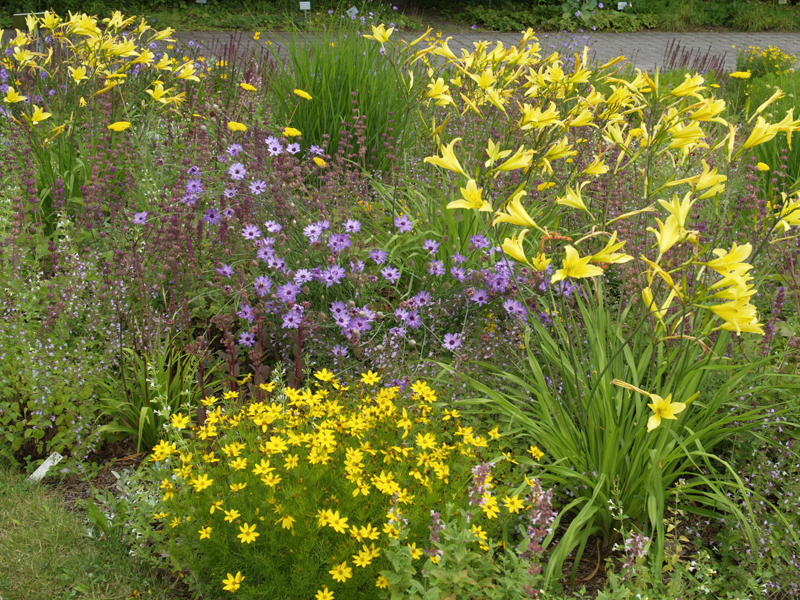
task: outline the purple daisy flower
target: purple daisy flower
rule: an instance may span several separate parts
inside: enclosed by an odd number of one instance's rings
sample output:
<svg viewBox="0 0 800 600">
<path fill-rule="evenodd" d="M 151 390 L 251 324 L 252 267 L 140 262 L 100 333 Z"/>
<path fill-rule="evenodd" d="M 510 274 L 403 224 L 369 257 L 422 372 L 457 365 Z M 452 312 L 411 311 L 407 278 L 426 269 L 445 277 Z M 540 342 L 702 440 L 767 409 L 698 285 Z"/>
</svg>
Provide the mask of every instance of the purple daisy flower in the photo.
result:
<svg viewBox="0 0 800 600">
<path fill-rule="evenodd" d="M 234 217 L 235 213 L 233 209 L 229 207 L 222 211 L 221 215 L 227 219 L 230 219 Z"/>
<path fill-rule="evenodd" d="M 185 188 L 186 194 L 196 195 L 201 194 L 204 190 L 201 179 L 189 179 L 186 184 Z"/>
<path fill-rule="evenodd" d="M 190 169 L 188 169 L 187 174 L 191 175 L 192 176 L 199 176 L 201 173 L 200 167 L 195 165 L 195 166 L 190 167 Z"/>
<path fill-rule="evenodd" d="M 229 155 L 233 157 L 237 157 L 239 153 L 244 149 L 239 143 L 234 143 L 227 147 L 226 151 Z"/>
<path fill-rule="evenodd" d="M 527 310 L 524 305 L 520 302 L 516 300 L 512 299 L 507 299 L 503 304 L 504 309 L 506 310 L 509 315 L 518 317 L 523 318 L 527 315 Z"/>
<path fill-rule="evenodd" d="M 260 276 L 255 279 L 254 283 L 254 287 L 256 292 L 259 297 L 266 295 L 271 288 L 273 284 L 270 278 L 266 276 Z"/>
<path fill-rule="evenodd" d="M 135 213 L 133 218 L 132 221 L 134 224 L 141 225 L 145 224 L 148 213 L 146 211 L 142 211 L 142 212 Z"/>
<path fill-rule="evenodd" d="M 253 225 L 247 225 L 243 227 L 241 233 L 242 237 L 248 240 L 253 240 L 259 238 L 261 235 L 261 231 L 257 226 Z"/>
<path fill-rule="evenodd" d="M 393 284 L 397 282 L 400 278 L 400 271 L 394 267 L 388 266 L 380 270 L 383 277 Z"/>
<path fill-rule="evenodd" d="M 352 219 L 348 219 L 344 224 L 343 228 L 344 228 L 345 232 L 350 233 L 357 233 L 361 231 L 361 225 L 359 221 Z"/>
<path fill-rule="evenodd" d="M 410 313 L 407 317 L 405 322 L 410 328 L 414 330 L 419 329 L 422 325 L 422 321 L 418 313 L 415 311 Z"/>
<path fill-rule="evenodd" d="M 313 277 L 311 273 L 308 269 L 298 269 L 293 279 L 296 284 L 301 285 L 308 282 L 312 281 Z"/>
<path fill-rule="evenodd" d="M 437 260 L 433 260 L 428 266 L 428 270 L 430 275 L 435 276 L 442 276 L 444 273 L 444 266 L 443 262 Z"/>
<path fill-rule="evenodd" d="M 231 278 L 234 273 L 232 267 L 226 264 L 221 265 L 223 266 L 215 269 L 216 272 L 221 275 L 226 277 Z"/>
<path fill-rule="evenodd" d="M 267 150 L 271 156 L 277 156 L 283 153 L 283 147 L 278 138 L 270 136 L 263 141 L 267 144 Z"/>
<path fill-rule="evenodd" d="M 235 314 L 243 319 L 244 319 L 251 323 L 254 321 L 255 315 L 253 310 L 251 306 L 245 304 L 240 307 L 240 310 Z"/>
<path fill-rule="evenodd" d="M 447 333 L 444 337 L 443 344 L 442 344 L 445 349 L 450 351 L 454 351 L 462 346 L 461 334 L 453 334 Z"/>
<path fill-rule="evenodd" d="M 247 172 L 243 164 L 239 162 L 236 162 L 231 165 L 228 170 L 228 174 L 230 175 L 231 179 L 238 181 L 244 179 Z"/>
<path fill-rule="evenodd" d="M 413 230 L 413 224 L 407 215 L 403 214 L 403 215 L 394 219 L 394 223 L 395 225 L 401 233 L 410 232 Z"/>
<path fill-rule="evenodd" d="M 332 249 L 332 253 L 337 254 L 341 252 L 347 248 L 351 246 L 351 239 L 349 234 L 332 234 L 329 239 L 327 246 Z"/>
<path fill-rule="evenodd" d="M 264 225 L 265 229 L 270 233 L 275 234 L 281 232 L 282 226 L 276 222 L 271 220 L 265 222 Z"/>
<path fill-rule="evenodd" d="M 387 252 L 381 249 L 374 249 L 369 252 L 370 258 L 377 264 L 383 264 L 387 257 Z"/>
<path fill-rule="evenodd" d="M 303 231 L 304 235 L 308 238 L 310 243 L 313 244 L 318 242 L 324 230 L 320 224 L 321 223 L 312 223 L 305 227 Z"/>
<path fill-rule="evenodd" d="M 435 254 L 440 246 L 439 242 L 431 239 L 427 239 L 423 245 L 423 249 L 427 250 L 431 255 Z"/>
<path fill-rule="evenodd" d="M 339 284 L 346 275 L 346 271 L 338 265 L 332 265 L 322 273 L 321 281 L 325 282 L 327 288 L 335 284 Z"/>
<path fill-rule="evenodd" d="M 294 329 L 298 329 L 302 323 L 303 315 L 303 311 L 302 306 L 296 305 L 287 313 L 283 315 L 283 321 L 282 328 Z"/>
<path fill-rule="evenodd" d="M 334 357 L 341 358 L 345 357 L 349 350 L 345 347 L 337 344 L 338 345 L 334 345 L 331 351 Z"/>
<path fill-rule="evenodd" d="M 453 266 L 450 270 L 450 273 L 453 278 L 462 283 L 466 280 L 466 273 L 464 269 L 460 267 Z"/>
<path fill-rule="evenodd" d="M 254 334 L 250 332 L 242 332 L 239 337 L 239 343 L 241 346 L 252 347 L 255 343 L 256 339 Z"/>
<path fill-rule="evenodd" d="M 490 243 L 488 239 L 484 236 L 480 234 L 476 234 L 470 238 L 470 244 L 476 249 L 484 249 L 489 247 Z"/>
<path fill-rule="evenodd" d="M 488 292 L 484 289 L 476 289 L 470 299 L 470 301 L 480 306 L 487 304 L 489 300 Z"/>
<path fill-rule="evenodd" d="M 228 199 L 232 199 L 233 198 L 237 195 L 238 191 L 236 188 L 226 188 L 223 193 L 224 197 Z"/>
<path fill-rule="evenodd" d="M 358 259 L 351 259 L 350 264 L 350 268 L 352 273 L 363 273 L 365 265 L 364 262 Z"/>
<path fill-rule="evenodd" d="M 300 287 L 292 282 L 282 285 L 277 288 L 276 295 L 279 300 L 284 303 L 294 302 L 296 298 L 300 291 Z"/>
<path fill-rule="evenodd" d="M 299 143 L 293 143 L 288 145 L 286 149 L 289 153 L 294 155 L 295 154 L 299 153 L 301 151 L 301 147 Z"/>
<path fill-rule="evenodd" d="M 267 183 L 262 180 L 255 180 L 249 184 L 249 188 L 251 192 L 255 195 L 259 195 L 265 192 L 267 188 Z"/>
<path fill-rule="evenodd" d="M 216 225 L 220 223 L 221 217 L 220 213 L 216 210 L 212 208 L 206 210 L 204 215 L 203 220 L 210 225 Z"/>
</svg>

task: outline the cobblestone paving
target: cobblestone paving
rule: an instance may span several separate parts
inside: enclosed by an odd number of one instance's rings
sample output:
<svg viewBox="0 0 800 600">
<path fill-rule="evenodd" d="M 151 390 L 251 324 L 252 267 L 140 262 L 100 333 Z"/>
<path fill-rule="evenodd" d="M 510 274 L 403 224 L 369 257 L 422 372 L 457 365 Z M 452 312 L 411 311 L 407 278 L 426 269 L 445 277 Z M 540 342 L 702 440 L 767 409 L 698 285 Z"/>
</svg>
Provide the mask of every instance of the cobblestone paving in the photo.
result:
<svg viewBox="0 0 800 600">
<path fill-rule="evenodd" d="M 637 68 L 652 70 L 665 65 L 665 50 L 674 39 L 684 49 L 691 49 L 697 54 L 717 56 L 724 56 L 725 67 L 731 71 L 735 69 L 736 48 L 753 45 L 763 47 L 774 45 L 787 52 L 800 56 L 800 32 L 786 33 L 695 32 L 689 33 L 648 32 L 626 33 L 598 33 L 587 31 L 582 33 L 541 33 L 537 36 L 544 52 L 558 51 L 563 52 L 569 46 L 582 48 L 586 44 L 597 61 L 604 62 L 620 55 L 626 56 Z M 265 47 L 269 41 L 279 57 L 285 56 L 285 47 L 291 35 L 279 33 L 263 33 L 259 41 L 254 41 L 252 32 L 237 34 L 229 32 L 180 32 L 174 35 L 182 41 L 194 40 L 202 45 L 208 53 L 216 53 L 235 36 L 239 35 L 244 47 Z M 516 44 L 519 40 L 519 34 L 483 32 L 453 34 L 448 46 L 458 55 L 461 48 L 473 49 L 473 43 L 480 40 L 501 41 L 507 46 Z M 419 34 L 404 33 L 399 35 L 405 39 L 412 39 Z M 3 37 L 4 41 L 10 38 L 11 31 L 5 30 Z M 313 33 L 303 39 L 315 39 Z"/>
</svg>

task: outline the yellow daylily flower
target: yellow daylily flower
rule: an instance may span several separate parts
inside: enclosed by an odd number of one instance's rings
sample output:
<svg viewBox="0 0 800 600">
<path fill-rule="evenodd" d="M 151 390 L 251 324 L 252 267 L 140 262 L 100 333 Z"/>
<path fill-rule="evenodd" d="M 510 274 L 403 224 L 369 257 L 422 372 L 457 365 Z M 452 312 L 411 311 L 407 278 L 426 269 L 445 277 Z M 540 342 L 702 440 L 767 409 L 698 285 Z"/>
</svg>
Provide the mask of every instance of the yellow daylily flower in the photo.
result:
<svg viewBox="0 0 800 600">
<path fill-rule="evenodd" d="M 505 238 L 502 247 L 503 252 L 516 260 L 525 264 L 529 264 L 528 260 L 525 254 L 523 246 L 523 241 L 529 230 L 525 229 L 520 233 L 518 239 L 516 234 L 512 235 L 512 238 Z"/>
<path fill-rule="evenodd" d="M 683 234 L 680 224 L 675 216 L 671 214 L 664 222 L 657 218 L 655 219 L 659 226 L 658 230 L 648 226 L 647 231 L 651 232 L 655 235 L 658 242 L 659 252 L 660 256 L 664 254 L 677 243 L 679 242 Z"/>
<path fill-rule="evenodd" d="M 653 401 L 647 405 L 654 413 L 648 420 L 647 426 L 648 432 L 652 431 L 661 425 L 662 419 L 677 420 L 676 415 L 686 409 L 686 404 L 678 402 L 672 403 L 672 393 L 665 398 L 655 394 L 648 394 Z"/>
<path fill-rule="evenodd" d="M 682 83 L 670 91 L 669 94 L 676 97 L 695 96 L 700 100 L 703 98 L 698 93 L 706 88 L 702 85 L 704 82 L 704 78 L 698 74 L 691 76 L 687 74 L 683 83 Z"/>
<path fill-rule="evenodd" d="M 689 146 L 695 144 L 706 135 L 702 130 L 697 121 L 692 121 L 691 125 L 685 126 L 680 123 L 668 130 L 673 139 L 667 148 L 683 149 Z"/>
<path fill-rule="evenodd" d="M 753 267 L 748 263 L 744 262 L 750 255 L 752 251 L 752 244 L 748 243 L 739 246 L 735 241 L 729 251 L 722 249 L 716 249 L 712 252 L 718 257 L 704 264 L 708 267 L 723 275 L 733 271 L 740 273 L 748 271 Z"/>
<path fill-rule="evenodd" d="M 734 331 L 738 334 L 744 332 L 764 335 L 763 329 L 763 325 L 759 323 L 756 307 L 748 302 L 748 298 L 741 298 L 721 304 L 705 307 L 726 322 L 716 329 L 730 331 Z"/>
<path fill-rule="evenodd" d="M 27 115 L 24 116 L 30 121 L 32 125 L 37 125 L 38 123 L 47 119 L 52 115 L 48 112 L 44 112 L 43 108 L 34 105 L 34 111 L 31 117 L 27 117 Z"/>
<path fill-rule="evenodd" d="M 670 203 L 664 200 L 657 200 L 677 221 L 680 228 L 684 228 L 686 220 L 695 200 L 692 200 L 692 192 L 687 192 L 682 200 L 678 200 L 677 194 L 674 194 Z"/>
<path fill-rule="evenodd" d="M 76 83 L 80 84 L 83 80 L 87 80 L 88 76 L 86 75 L 87 71 L 86 66 L 80 66 L 76 68 L 68 67 L 70 75 Z"/>
<path fill-rule="evenodd" d="M 381 24 L 377 27 L 372 25 L 372 35 L 363 35 L 364 38 L 369 39 L 373 39 L 383 44 L 389 41 L 389 38 L 393 32 L 395 28 L 390 28 L 387 30 L 384 25 L 385 24 Z"/>
<path fill-rule="evenodd" d="M 551 262 L 551 259 L 546 257 L 545 253 L 539 253 L 530 263 L 536 270 L 542 272 L 546 270 L 548 266 Z"/>
<path fill-rule="evenodd" d="M 497 161 L 502 159 L 511 154 L 511 150 L 500 150 L 500 145 L 495 145 L 492 140 L 488 140 L 488 143 L 486 152 L 490 159 L 485 162 L 485 167 L 490 168 Z"/>
<path fill-rule="evenodd" d="M 461 208 L 468 209 L 475 209 L 483 212 L 487 212 L 492 210 L 491 204 L 482 199 L 482 188 L 478 189 L 475 180 L 470 179 L 467 184 L 466 188 L 460 188 L 463 199 L 450 202 L 446 208 L 451 209 Z"/>
<path fill-rule="evenodd" d="M 9 86 L 3 102 L 11 104 L 27 100 L 27 96 L 22 95 L 17 92 L 13 86 Z"/>
<path fill-rule="evenodd" d="M 460 138 L 456 138 L 446 146 L 441 145 L 440 149 L 442 156 L 425 157 L 424 162 L 436 165 L 467 177 L 466 173 L 461 166 L 454 153 L 454 144 L 462 139 Z"/>
<path fill-rule="evenodd" d="M 566 196 L 562 197 L 556 199 L 556 203 L 560 205 L 567 206 L 580 210 L 589 212 L 583 200 L 581 193 L 582 188 L 586 186 L 589 182 L 584 182 L 578 186 L 574 190 L 569 184 L 566 188 Z"/>
<path fill-rule="evenodd" d="M 533 151 L 531 150 L 526 151 L 524 146 L 521 146 L 515 153 L 502 164 L 496 167 L 496 171 L 509 171 L 523 168 L 527 168 L 532 164 Z"/>
<path fill-rule="evenodd" d="M 625 254 L 618 253 L 615 251 L 622 249 L 627 241 L 617 242 L 618 231 L 614 231 L 604 248 L 599 252 L 591 256 L 590 262 L 601 263 L 621 264 L 633 260 L 632 256 Z"/>
<path fill-rule="evenodd" d="M 609 168 L 604 162 L 600 156 L 594 156 L 592 161 L 586 168 L 583 172 L 583 174 L 599 176 L 608 172 Z"/>
<path fill-rule="evenodd" d="M 577 250 L 569 244 L 565 248 L 565 256 L 562 262 L 562 268 L 556 271 L 551 280 L 552 284 L 566 278 L 588 278 L 600 275 L 604 273 L 603 268 L 588 264 L 592 257 L 588 256 L 581 258 Z"/>
<path fill-rule="evenodd" d="M 752 132 L 743 145 L 741 151 L 743 151 L 771 140 L 775 137 L 780 130 L 777 125 L 768 123 L 760 115 Z"/>
<path fill-rule="evenodd" d="M 493 222 L 493 225 L 506 222 L 511 224 L 534 228 L 540 231 L 542 230 L 529 215 L 521 203 L 521 198 L 528 193 L 524 190 L 520 190 L 513 196 L 506 206 L 506 212 L 496 212 Z"/>
</svg>

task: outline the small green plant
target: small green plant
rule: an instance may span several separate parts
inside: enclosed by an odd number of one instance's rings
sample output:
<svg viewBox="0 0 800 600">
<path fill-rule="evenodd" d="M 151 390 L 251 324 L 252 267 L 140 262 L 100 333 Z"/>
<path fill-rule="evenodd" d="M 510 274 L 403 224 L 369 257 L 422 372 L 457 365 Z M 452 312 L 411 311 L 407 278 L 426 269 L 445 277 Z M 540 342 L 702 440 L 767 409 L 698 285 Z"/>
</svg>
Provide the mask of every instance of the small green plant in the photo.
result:
<svg viewBox="0 0 800 600">
<path fill-rule="evenodd" d="M 749 46 L 745 48 L 738 48 L 736 62 L 737 70 L 750 72 L 753 78 L 762 77 L 769 74 L 785 74 L 793 71 L 797 62 L 797 56 L 785 52 L 776 46 L 770 46 L 763 48 L 756 46 Z"/>
</svg>

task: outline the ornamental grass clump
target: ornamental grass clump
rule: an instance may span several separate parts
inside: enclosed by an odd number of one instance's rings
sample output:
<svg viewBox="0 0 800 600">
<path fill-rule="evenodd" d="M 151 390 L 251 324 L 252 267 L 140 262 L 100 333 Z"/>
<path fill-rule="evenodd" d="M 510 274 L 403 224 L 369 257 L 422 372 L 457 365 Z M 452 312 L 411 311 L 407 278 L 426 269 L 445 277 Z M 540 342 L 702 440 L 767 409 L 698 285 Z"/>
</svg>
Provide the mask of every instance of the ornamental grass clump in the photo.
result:
<svg viewBox="0 0 800 600">
<path fill-rule="evenodd" d="M 609 546 L 616 535 L 608 505 L 614 480 L 623 481 L 626 511 L 655 542 L 652 564 L 660 578 L 666 537 L 663 520 L 667 491 L 680 477 L 688 480 L 685 510 L 702 515 L 733 514 L 751 537 L 749 492 L 720 453 L 731 437 L 755 431 L 767 419 L 766 404 L 779 412 L 795 384 L 763 373 L 747 354 L 764 330 L 755 302 L 757 280 L 791 276 L 762 258 L 766 248 L 785 243 L 800 223 L 800 196 L 785 195 L 769 208 L 736 205 L 739 166 L 763 143 L 800 130 L 791 108 L 783 118 L 765 118 L 765 110 L 782 95 L 779 91 L 758 106 L 743 129 L 725 119 L 726 102 L 710 93 L 701 74 L 688 74 L 678 85 L 660 85 L 659 73 L 622 77 L 616 67 L 623 57 L 598 66 L 589 61 L 587 49 L 570 60 L 555 53 L 546 56 L 529 30 L 515 47 L 483 42 L 457 56 L 445 41 L 417 49 L 418 40 L 405 46 L 408 65 L 421 61 L 430 66 L 426 80 L 405 80 L 422 107 L 437 114 L 429 127 L 435 151 L 424 160 L 442 173 L 443 210 L 459 212 L 460 227 L 468 221 L 502 244 L 502 251 L 525 273 L 539 272 L 543 282 L 535 289 L 514 278 L 530 295 L 518 312 L 529 320 L 528 360 L 508 370 L 481 363 L 508 383 L 494 387 L 472 380 L 482 397 L 475 403 L 507 416 L 509 429 L 544 446 L 550 457 L 542 480 L 558 485 L 564 514 L 573 514 L 546 569 L 547 579 L 557 578 L 570 551 L 582 554 L 591 534 Z M 468 112 L 494 127 L 482 157 L 466 151 L 461 138 L 448 134 L 448 125 Z M 601 193 L 626 175 L 628 183 L 621 202 L 612 206 Z"/>
<path fill-rule="evenodd" d="M 404 390 L 380 385 L 381 377 L 370 371 L 346 385 L 325 368 L 314 375 L 314 384 L 306 389 L 276 388 L 275 382 L 260 385 L 260 392 L 269 394 L 262 403 L 235 392 L 226 392 L 224 405 L 212 396 L 203 400 L 208 412 L 204 423 L 196 423 L 189 415 L 173 414 L 169 436 L 153 449 L 151 468 L 163 473 L 163 500 L 157 508 L 170 558 L 176 566 L 189 568 L 199 591 L 219 597 L 226 590 L 244 598 L 285 597 L 310 598 L 328 589 L 341 598 L 374 598 L 387 583 L 379 572 L 388 566 L 382 550 L 405 529 L 405 542 L 415 561 L 436 550 L 429 547 L 431 510 L 442 511 L 447 503 L 471 510 L 475 549 L 479 550 L 498 529 L 498 515 L 524 518 L 525 503 L 519 496 L 505 495 L 505 505 L 487 461 L 497 429 L 482 435 L 459 419 L 457 412 L 441 408 L 435 391 L 421 380 Z"/>
</svg>

